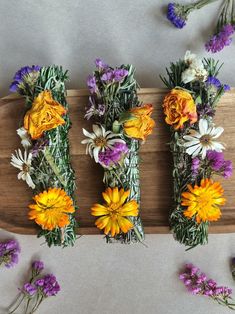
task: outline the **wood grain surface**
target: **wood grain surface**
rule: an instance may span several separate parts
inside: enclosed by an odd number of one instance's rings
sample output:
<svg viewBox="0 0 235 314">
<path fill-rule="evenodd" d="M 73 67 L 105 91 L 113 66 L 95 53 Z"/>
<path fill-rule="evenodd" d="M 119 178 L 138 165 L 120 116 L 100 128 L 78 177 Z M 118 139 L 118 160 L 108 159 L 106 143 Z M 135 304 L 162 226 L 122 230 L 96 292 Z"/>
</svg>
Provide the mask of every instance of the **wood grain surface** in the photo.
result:
<svg viewBox="0 0 235 314">
<path fill-rule="evenodd" d="M 139 96 L 144 103 L 152 103 L 154 107 L 154 118 L 156 122 L 154 133 L 148 137 L 146 144 L 141 147 L 141 195 L 142 199 L 141 214 L 146 233 L 169 233 L 168 218 L 172 203 L 171 154 L 168 147 L 169 137 L 169 128 L 165 124 L 161 106 L 166 89 L 149 88 L 151 89 L 140 89 Z M 19 138 L 16 133 L 23 112 L 24 100 L 20 97 L 13 94 L 0 100 L 0 227 L 9 231 L 24 234 L 33 234 L 37 232 L 37 226 L 27 218 L 28 206 L 32 199 L 32 192 L 23 181 L 17 179 L 17 169 L 10 165 L 10 157 L 12 152 L 19 147 L 21 147 Z M 80 143 L 83 138 L 82 128 L 91 129 L 91 123 L 83 119 L 88 97 L 88 90 L 69 90 L 67 99 L 70 106 L 69 112 L 73 124 L 70 134 L 72 164 L 76 172 L 77 186 L 76 196 L 78 201 L 79 208 L 77 215 L 80 227 L 79 234 L 96 234 L 100 232 L 94 225 L 95 218 L 90 215 L 90 208 L 93 203 L 101 201 L 101 193 L 103 189 L 102 179 L 103 175 L 102 167 L 95 163 L 89 156 L 85 155 L 85 146 Z M 222 98 L 218 107 L 215 122 L 226 129 L 220 139 L 226 144 L 225 157 L 232 160 L 235 165 L 235 88 Z M 224 186 L 227 203 L 222 209 L 222 218 L 217 222 L 211 225 L 210 232 L 219 233 L 235 232 L 235 174 L 231 179 L 225 180 L 219 178 Z"/>
</svg>

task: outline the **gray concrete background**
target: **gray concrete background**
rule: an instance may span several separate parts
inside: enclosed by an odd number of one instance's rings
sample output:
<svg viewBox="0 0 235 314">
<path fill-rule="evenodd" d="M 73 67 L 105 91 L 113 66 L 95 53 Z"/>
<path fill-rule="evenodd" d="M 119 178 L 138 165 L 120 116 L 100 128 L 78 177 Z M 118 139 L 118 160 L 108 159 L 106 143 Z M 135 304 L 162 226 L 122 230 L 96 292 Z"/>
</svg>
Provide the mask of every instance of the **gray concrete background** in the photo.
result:
<svg viewBox="0 0 235 314">
<path fill-rule="evenodd" d="M 52 64 L 60 64 L 69 70 L 71 79 L 68 85 L 69 88 L 80 88 L 85 86 L 86 77 L 94 69 L 93 60 L 99 56 L 112 65 L 118 65 L 122 63 L 133 63 L 137 69 L 137 77 L 142 87 L 157 87 L 162 86 L 158 75 L 164 72 L 165 67 L 172 61 L 182 57 L 188 48 L 201 55 L 205 55 L 204 43 L 210 34 L 215 24 L 220 2 L 210 5 L 199 12 L 192 14 L 187 27 L 181 31 L 172 27 L 164 15 L 168 0 L 65 0 L 0 0 L 0 95 L 7 95 L 8 87 L 15 72 L 20 66 L 35 64 L 45 65 Z M 235 79 L 234 75 L 235 61 L 234 55 L 235 45 L 233 45 L 214 57 L 227 62 L 221 72 L 221 79 L 235 86 Z"/>
<path fill-rule="evenodd" d="M 184 56 L 185 50 L 189 49 L 201 55 L 205 55 L 203 45 L 215 21 L 217 11 L 219 7 L 217 3 L 192 16 L 186 29 L 180 31 L 173 28 L 166 20 L 163 14 L 164 8 L 168 1 L 146 0 L 41 0 L 0 0 L 0 92 L 2 96 L 8 94 L 8 86 L 15 71 L 21 66 L 28 64 L 36 64 L 47 65 L 52 63 L 59 64 L 70 70 L 71 80 L 69 84 L 70 89 L 85 87 L 85 79 L 94 67 L 93 60 L 98 56 L 111 64 L 132 63 L 136 66 L 138 79 L 143 87 L 157 87 L 162 86 L 158 76 L 170 62 Z M 59 295 L 46 301 L 39 310 L 39 314 L 111 314 L 182 314 L 186 313 L 197 314 L 217 314 L 230 313 L 228 309 L 219 306 L 206 298 L 188 295 L 178 278 L 178 271 L 185 262 L 193 262 L 220 283 L 234 287 L 229 268 L 229 258 L 235 254 L 235 234 L 219 235 L 210 235 L 209 245 L 185 252 L 184 248 L 174 241 L 171 235 L 148 235 L 146 241 L 148 248 L 138 245 L 125 246 L 119 245 L 106 245 L 101 236 L 85 236 L 78 240 L 75 247 L 70 249 L 48 248 L 33 236 L 12 235 L 0 229 L 0 239 L 15 236 L 20 242 L 22 249 L 20 263 L 15 269 L 0 271 L 0 314 L 6 314 L 4 308 L 11 302 L 17 293 L 17 289 L 27 277 L 28 266 L 32 259 L 37 258 L 44 259 L 48 272 L 54 272 L 61 284 L 62 290 Z M 215 57 L 226 62 L 221 74 L 221 80 L 235 86 L 234 71 L 235 67 L 234 44 Z"/>
</svg>

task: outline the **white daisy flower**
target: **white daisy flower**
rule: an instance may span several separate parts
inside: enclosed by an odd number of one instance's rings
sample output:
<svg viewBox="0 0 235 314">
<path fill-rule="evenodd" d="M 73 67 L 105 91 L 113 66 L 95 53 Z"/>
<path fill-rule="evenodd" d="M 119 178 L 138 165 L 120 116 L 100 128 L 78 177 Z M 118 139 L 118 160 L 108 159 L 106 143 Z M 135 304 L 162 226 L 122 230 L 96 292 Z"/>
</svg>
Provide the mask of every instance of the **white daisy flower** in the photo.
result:
<svg viewBox="0 0 235 314">
<path fill-rule="evenodd" d="M 186 135 L 182 138 L 184 138 L 185 142 L 183 145 L 186 149 L 186 153 L 194 157 L 201 155 L 202 159 L 204 159 L 208 150 L 213 150 L 219 152 L 223 152 L 221 151 L 225 148 L 222 143 L 216 141 L 217 138 L 223 133 L 224 129 L 221 127 L 216 127 L 212 124 L 209 125 L 208 121 L 205 119 L 201 119 L 199 122 L 199 131 L 193 130 L 194 129 L 191 130 L 189 135 Z"/>
<path fill-rule="evenodd" d="M 83 129 L 83 134 L 88 138 L 82 141 L 81 143 L 83 144 L 87 144 L 86 150 L 86 154 L 88 154 L 89 153 L 92 158 L 93 156 L 95 160 L 98 164 L 99 160 L 99 152 L 104 152 L 107 148 L 111 148 L 112 149 L 114 144 L 118 142 L 121 143 L 125 143 L 125 141 L 121 139 L 120 140 L 119 134 L 112 133 L 111 131 L 106 131 L 104 127 L 101 124 L 101 126 L 93 124 L 93 133 L 91 133 Z"/>
<path fill-rule="evenodd" d="M 28 133 L 24 127 L 20 127 L 22 128 L 17 129 L 17 131 L 16 131 L 20 138 L 21 138 L 21 142 L 22 146 L 26 149 L 32 146 L 32 143 L 30 137 Z"/>
<path fill-rule="evenodd" d="M 19 181 L 20 179 L 25 180 L 29 187 L 33 188 L 34 190 L 35 186 L 31 178 L 30 174 L 33 169 L 32 165 L 31 167 L 32 157 L 33 157 L 31 153 L 30 152 L 27 156 L 27 152 L 25 149 L 24 154 L 24 156 L 19 148 L 18 151 L 15 151 L 15 155 L 13 154 L 12 153 L 11 160 L 11 165 L 12 165 L 20 170 L 19 174 L 18 172 L 18 177 Z"/>
</svg>

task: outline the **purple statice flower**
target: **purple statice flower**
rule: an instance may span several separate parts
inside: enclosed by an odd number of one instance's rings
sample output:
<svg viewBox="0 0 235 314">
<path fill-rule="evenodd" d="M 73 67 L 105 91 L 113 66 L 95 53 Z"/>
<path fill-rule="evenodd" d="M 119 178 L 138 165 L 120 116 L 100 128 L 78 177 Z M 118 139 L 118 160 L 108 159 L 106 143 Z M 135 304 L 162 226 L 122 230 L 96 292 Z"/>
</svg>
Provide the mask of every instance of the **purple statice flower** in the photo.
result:
<svg viewBox="0 0 235 314">
<path fill-rule="evenodd" d="M 96 80 L 95 76 L 93 76 L 89 75 L 87 79 L 87 85 L 91 93 L 95 93 L 97 90 Z"/>
<path fill-rule="evenodd" d="M 48 139 L 44 137 L 43 137 L 39 139 L 38 139 L 33 146 L 30 151 L 31 152 L 33 157 L 37 157 L 40 151 L 42 151 L 46 148 L 45 147 L 49 146 L 49 139 Z"/>
<path fill-rule="evenodd" d="M 233 170 L 232 166 L 232 162 L 229 160 L 224 160 L 224 156 L 223 152 L 217 152 L 213 150 L 209 150 L 208 152 L 207 150 L 207 160 L 208 160 L 210 165 L 212 168 L 212 170 L 216 172 L 221 174 L 224 178 L 229 178 L 232 174 L 232 170 Z"/>
<path fill-rule="evenodd" d="M 16 72 L 14 78 L 13 76 L 13 81 L 10 86 L 10 91 L 13 92 L 17 92 L 18 90 L 19 85 L 24 82 L 25 77 L 31 73 L 33 73 L 35 74 L 40 71 L 41 67 L 42 66 L 37 65 L 33 65 L 30 67 L 31 66 L 27 66 L 23 67 Z"/>
<path fill-rule="evenodd" d="M 34 261 L 32 264 L 32 270 L 38 274 L 44 269 L 44 263 L 41 261 Z"/>
<path fill-rule="evenodd" d="M 182 29 L 186 24 L 187 13 L 186 15 L 185 13 L 182 6 L 178 4 L 174 3 L 169 3 L 168 6 L 167 15 L 167 19 L 177 28 Z"/>
<path fill-rule="evenodd" d="M 198 104 L 197 107 L 197 112 L 200 118 L 211 117 L 213 117 L 215 114 L 215 109 L 212 108 L 210 104 Z"/>
<path fill-rule="evenodd" d="M 106 149 L 104 152 L 100 152 L 99 155 L 99 162 L 102 166 L 107 167 L 109 167 L 117 165 L 127 153 L 128 152 L 128 148 L 126 144 L 124 143 L 122 143 L 116 142 L 111 150 L 111 148 Z"/>
<path fill-rule="evenodd" d="M 197 176 L 200 165 L 200 159 L 197 157 L 196 157 L 192 159 L 191 169 L 193 176 Z"/>
<path fill-rule="evenodd" d="M 230 90 L 230 86 L 225 84 L 226 85 L 222 85 L 219 79 L 214 76 L 209 76 L 206 81 L 207 82 L 205 82 L 207 86 L 212 86 L 216 89 L 221 89 L 219 88 L 223 87 L 224 91 L 228 91 Z"/>
<path fill-rule="evenodd" d="M 32 296 L 37 292 L 37 288 L 32 284 L 28 282 L 29 283 L 25 283 L 23 287 L 23 292 L 27 294 L 28 296 Z"/>
<path fill-rule="evenodd" d="M 6 268 L 10 268 L 17 264 L 18 262 L 19 257 L 20 249 L 19 243 L 15 240 L 11 240 L 4 242 L 0 242 L 0 265 L 3 264 Z"/>
<path fill-rule="evenodd" d="M 189 292 L 194 295 L 203 295 L 209 297 L 210 297 L 215 300 L 220 304 L 222 303 L 226 305 L 235 306 L 233 303 L 232 305 L 230 301 L 231 299 L 232 289 L 229 288 L 224 286 L 218 286 L 216 282 L 215 281 L 211 279 L 207 279 L 206 275 L 200 271 L 200 269 L 191 264 L 186 264 L 183 272 L 179 274 L 179 279 L 183 282 Z"/>
<path fill-rule="evenodd" d="M 86 109 L 85 117 L 88 121 L 91 117 L 95 116 L 102 117 L 104 115 L 105 111 L 105 106 L 104 104 L 100 104 L 96 105 L 95 102 L 92 97 L 89 97 L 89 107 L 87 108 Z"/>
<path fill-rule="evenodd" d="M 210 52 L 215 53 L 221 51 L 225 46 L 229 46 L 231 44 L 232 40 L 232 36 L 235 30 L 233 25 L 229 24 L 225 25 L 224 25 L 220 31 L 217 34 L 213 35 L 205 45 L 207 51 Z"/>
<path fill-rule="evenodd" d="M 123 80 L 128 74 L 129 73 L 128 70 L 120 68 L 121 69 L 117 69 L 113 71 L 113 77 L 114 81 L 118 82 Z"/>
<path fill-rule="evenodd" d="M 119 82 L 123 80 L 128 74 L 129 73 L 128 70 L 122 68 L 118 68 L 113 70 L 109 69 L 108 71 L 104 72 L 102 76 L 101 75 L 101 80 L 105 82 Z"/>
<path fill-rule="evenodd" d="M 108 82 L 113 80 L 113 71 L 112 70 L 108 70 L 108 71 L 104 73 L 101 77 L 101 80 L 105 82 Z"/>
<path fill-rule="evenodd" d="M 232 162 L 231 160 L 228 160 L 224 161 L 224 163 L 222 169 L 223 172 L 222 173 L 223 177 L 226 179 L 232 176 L 233 169 Z"/>
<path fill-rule="evenodd" d="M 102 59 L 98 58 L 96 59 L 95 60 L 95 64 L 99 71 L 101 70 L 101 71 L 106 69 L 110 67 L 104 62 L 103 61 Z"/>
<path fill-rule="evenodd" d="M 56 277 L 52 274 L 48 274 L 43 277 L 44 282 L 42 287 L 41 285 L 41 289 L 45 297 L 54 296 L 60 291 L 60 286 L 57 281 Z"/>
</svg>

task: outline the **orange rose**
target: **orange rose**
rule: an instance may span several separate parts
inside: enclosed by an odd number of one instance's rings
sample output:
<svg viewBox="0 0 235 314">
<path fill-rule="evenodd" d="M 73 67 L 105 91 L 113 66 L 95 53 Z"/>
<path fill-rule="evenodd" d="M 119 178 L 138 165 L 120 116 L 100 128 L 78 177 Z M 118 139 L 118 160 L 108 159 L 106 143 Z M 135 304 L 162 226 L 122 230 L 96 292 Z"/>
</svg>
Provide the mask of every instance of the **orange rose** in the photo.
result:
<svg viewBox="0 0 235 314">
<path fill-rule="evenodd" d="M 196 122 L 198 118 L 196 110 L 196 105 L 191 95 L 191 94 L 186 91 L 179 89 L 173 89 L 165 96 L 163 106 L 166 117 L 165 119 L 166 123 L 173 126 L 176 130 L 180 128 L 183 128 L 184 123 L 188 121 L 192 124 Z"/>
<path fill-rule="evenodd" d="M 40 138 L 43 134 L 43 132 L 50 130 L 64 124 L 65 122 L 61 116 L 66 113 L 66 109 L 63 106 L 53 99 L 51 91 L 45 90 L 38 95 L 34 100 L 31 109 L 28 110 L 24 118 L 24 127 L 28 132 L 31 136 L 32 139 L 36 139 Z"/>
<path fill-rule="evenodd" d="M 147 104 L 140 107 L 138 107 L 132 108 L 129 112 L 131 113 L 132 117 L 124 123 L 124 129 L 127 136 L 137 139 L 145 140 L 147 136 L 151 134 L 154 126 L 155 126 L 155 123 L 151 116 L 153 110 L 153 106 L 151 104 Z"/>
</svg>

